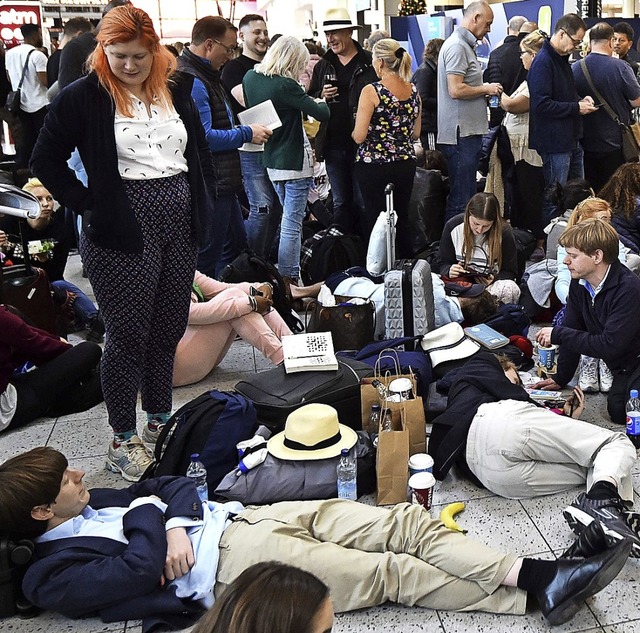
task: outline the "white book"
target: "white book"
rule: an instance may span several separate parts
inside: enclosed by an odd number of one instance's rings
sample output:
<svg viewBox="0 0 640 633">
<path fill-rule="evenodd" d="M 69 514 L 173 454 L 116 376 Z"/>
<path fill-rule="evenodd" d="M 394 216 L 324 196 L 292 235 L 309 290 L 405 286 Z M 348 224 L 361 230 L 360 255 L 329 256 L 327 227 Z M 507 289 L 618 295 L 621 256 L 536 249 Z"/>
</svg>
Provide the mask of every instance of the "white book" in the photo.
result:
<svg viewBox="0 0 640 633">
<path fill-rule="evenodd" d="M 283 336 L 282 341 L 285 371 L 287 373 L 293 373 L 305 371 L 327 371 L 338 370 L 339 366 L 334 350 L 331 332 L 326 332 L 311 333 Z"/>
<path fill-rule="evenodd" d="M 283 125 L 270 99 L 238 113 L 238 119 L 242 125 L 260 124 L 265 126 L 272 130 L 279 128 Z M 246 142 L 240 148 L 240 150 L 254 152 L 263 150 L 263 145 Z"/>
</svg>

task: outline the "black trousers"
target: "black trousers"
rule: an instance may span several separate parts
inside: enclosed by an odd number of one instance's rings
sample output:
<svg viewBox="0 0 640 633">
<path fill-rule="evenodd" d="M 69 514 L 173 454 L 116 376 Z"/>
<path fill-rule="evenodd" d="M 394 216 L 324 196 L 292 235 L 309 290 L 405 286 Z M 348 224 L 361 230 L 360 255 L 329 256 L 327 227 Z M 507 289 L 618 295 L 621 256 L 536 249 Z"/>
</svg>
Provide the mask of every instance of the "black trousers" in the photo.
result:
<svg viewBox="0 0 640 633">
<path fill-rule="evenodd" d="M 7 429 L 14 429 L 23 426 L 42 416 L 58 417 L 87 410 L 103 400 L 98 368 L 102 350 L 98 344 L 83 341 L 47 363 L 29 372 L 14 376 L 10 382 L 17 390 L 17 409 Z"/>
<path fill-rule="evenodd" d="M 590 184 L 597 195 L 602 188 L 617 169 L 625 162 L 622 154 L 622 150 L 619 149 L 612 152 L 584 152 L 584 166 L 585 178 Z"/>
<path fill-rule="evenodd" d="M 542 215 L 543 199 L 545 185 L 544 181 L 543 168 L 534 166 L 523 160 L 515 162 L 515 189 L 514 204 L 511 210 L 511 222 L 513 226 L 530 231 L 538 240 L 545 237 Z"/>
<path fill-rule="evenodd" d="M 394 186 L 394 204 L 397 215 L 396 238 L 396 258 L 412 258 L 413 248 L 408 219 L 410 201 L 416 169 L 416 163 L 413 159 L 379 164 L 359 161 L 355 163 L 354 176 L 359 185 L 364 202 L 364 214 L 361 221 L 363 233 L 361 237 L 367 244 L 379 213 L 386 209 L 385 188 L 391 182 Z"/>
<path fill-rule="evenodd" d="M 626 404 L 630 396 L 630 391 L 633 389 L 640 391 L 640 360 L 639 358 L 636 367 L 625 370 L 614 371 L 612 387 L 607 395 L 607 410 L 612 421 L 617 424 L 626 424 Z"/>
</svg>

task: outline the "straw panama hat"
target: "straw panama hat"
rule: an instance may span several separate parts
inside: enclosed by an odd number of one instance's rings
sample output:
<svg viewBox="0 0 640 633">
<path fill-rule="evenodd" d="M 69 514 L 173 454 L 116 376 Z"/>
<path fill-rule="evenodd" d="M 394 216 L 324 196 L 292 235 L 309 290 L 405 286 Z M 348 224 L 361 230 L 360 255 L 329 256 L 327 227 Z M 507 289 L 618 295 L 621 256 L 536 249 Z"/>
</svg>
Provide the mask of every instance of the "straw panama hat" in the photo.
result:
<svg viewBox="0 0 640 633">
<path fill-rule="evenodd" d="M 346 9 L 344 8 L 335 8 L 333 9 L 328 9 L 325 14 L 322 28 L 324 32 L 346 29 L 361 28 L 361 26 L 353 23 Z"/>
<path fill-rule="evenodd" d="M 284 431 L 273 436 L 268 442 L 267 446 L 268 452 L 276 458 L 290 460 L 317 460 L 331 458 L 340 455 L 342 449 L 350 449 L 357 443 L 357 435 L 354 430 L 338 422 L 337 411 L 329 405 L 316 403 L 302 406 L 290 414 L 287 418 Z"/>
</svg>

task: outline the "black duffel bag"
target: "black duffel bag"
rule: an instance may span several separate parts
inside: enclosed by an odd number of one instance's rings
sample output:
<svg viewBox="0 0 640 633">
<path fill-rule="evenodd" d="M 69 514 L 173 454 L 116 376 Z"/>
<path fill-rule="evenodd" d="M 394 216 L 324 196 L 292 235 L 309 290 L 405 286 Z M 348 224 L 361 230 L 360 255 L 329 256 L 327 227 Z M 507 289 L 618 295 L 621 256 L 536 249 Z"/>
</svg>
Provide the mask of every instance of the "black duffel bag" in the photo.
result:
<svg viewBox="0 0 640 633">
<path fill-rule="evenodd" d="M 280 431 L 284 429 L 287 416 L 302 405 L 312 403 L 329 404 L 337 410 L 340 423 L 344 424 L 356 430 L 361 430 L 360 379 L 373 375 L 373 368 L 368 364 L 345 357 L 338 357 L 339 369 L 334 371 L 309 371 L 286 374 L 283 364 L 271 370 L 253 375 L 249 379 L 238 382 L 234 389 L 253 403 L 259 422 L 274 430 Z"/>
</svg>

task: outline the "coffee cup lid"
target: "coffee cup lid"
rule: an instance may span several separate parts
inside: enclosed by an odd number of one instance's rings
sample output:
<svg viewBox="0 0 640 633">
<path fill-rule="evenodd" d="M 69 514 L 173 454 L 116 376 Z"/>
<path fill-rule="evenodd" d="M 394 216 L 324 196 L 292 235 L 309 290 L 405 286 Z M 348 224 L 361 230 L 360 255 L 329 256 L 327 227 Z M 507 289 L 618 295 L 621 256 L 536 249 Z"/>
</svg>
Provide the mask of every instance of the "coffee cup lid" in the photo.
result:
<svg viewBox="0 0 640 633">
<path fill-rule="evenodd" d="M 425 489 L 431 487 L 435 486 L 435 478 L 433 474 L 425 471 L 426 472 L 420 472 L 415 474 L 410 477 L 408 483 L 409 487 L 419 490 Z"/>
<path fill-rule="evenodd" d="M 412 384 L 410 379 L 406 378 L 397 378 L 389 383 L 389 390 L 396 393 L 410 391 L 412 388 Z"/>
<path fill-rule="evenodd" d="M 433 466 L 434 462 L 433 458 L 429 455 L 425 453 L 417 453 L 409 458 L 409 466 L 413 468 L 428 468 Z"/>
</svg>

